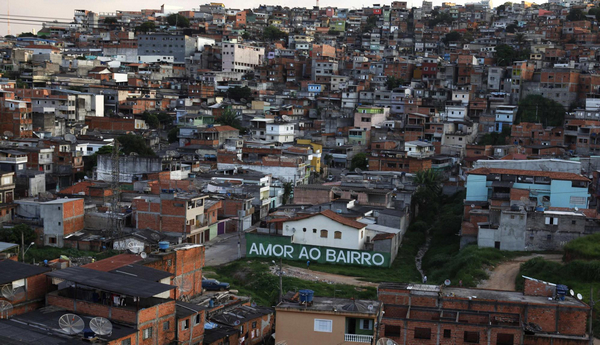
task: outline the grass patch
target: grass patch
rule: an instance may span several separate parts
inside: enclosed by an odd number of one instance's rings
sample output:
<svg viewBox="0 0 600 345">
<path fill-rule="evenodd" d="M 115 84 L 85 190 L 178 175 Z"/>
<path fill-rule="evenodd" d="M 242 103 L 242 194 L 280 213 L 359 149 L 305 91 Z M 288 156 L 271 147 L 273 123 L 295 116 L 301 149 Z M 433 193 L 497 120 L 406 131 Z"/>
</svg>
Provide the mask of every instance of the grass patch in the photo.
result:
<svg viewBox="0 0 600 345">
<path fill-rule="evenodd" d="M 361 280 L 378 283 L 379 282 L 418 282 L 422 279 L 415 265 L 415 257 L 419 249 L 425 243 L 425 233 L 414 231 L 407 231 L 404 237 L 401 247 L 397 256 L 390 268 L 366 267 L 343 265 L 338 265 L 315 263 L 311 262 L 310 267 L 311 270 L 341 275 L 357 277 Z M 306 268 L 306 263 L 303 261 L 283 261 L 288 265 L 297 267 Z"/>
<path fill-rule="evenodd" d="M 590 298 L 590 287 L 594 287 L 595 300 L 599 298 L 600 288 L 600 260 L 590 261 L 585 261 L 577 260 L 564 264 L 545 260 L 540 257 L 538 257 L 521 264 L 520 271 L 516 279 L 516 287 L 518 291 L 523 291 L 524 283 L 524 279 L 522 275 L 554 283 L 567 285 L 571 289 L 583 295 L 583 301 L 589 304 Z M 600 334 L 600 304 L 596 304 L 594 311 L 594 334 Z"/>
<path fill-rule="evenodd" d="M 589 260 L 600 260 L 600 233 L 589 235 L 588 236 L 580 237 L 567 243 L 564 248 L 565 254 L 565 260 L 568 261 L 580 259 Z"/>
<path fill-rule="evenodd" d="M 62 254 L 70 258 L 85 257 L 92 257 L 98 260 L 100 260 L 119 254 L 119 251 L 109 250 L 103 252 L 85 251 L 73 249 L 50 247 L 40 247 L 32 246 L 25 255 L 25 262 L 29 263 L 36 262 L 41 262 L 45 260 L 51 260 L 59 258 Z"/>
<path fill-rule="evenodd" d="M 254 259 L 250 260 L 242 259 L 223 266 L 211 267 L 206 267 L 204 270 L 207 277 L 230 283 L 232 289 L 238 290 L 241 295 L 251 296 L 254 301 L 258 304 L 267 306 L 271 306 L 277 303 L 279 295 L 279 278 L 269 272 L 269 260 Z M 297 278 L 283 276 L 283 290 L 284 294 L 288 291 L 297 291 L 301 289 L 310 289 L 315 292 L 315 296 L 324 297 L 333 297 L 365 299 L 377 300 L 376 288 L 370 287 L 358 287 L 342 284 L 331 284 L 320 282 L 307 281 Z"/>
</svg>

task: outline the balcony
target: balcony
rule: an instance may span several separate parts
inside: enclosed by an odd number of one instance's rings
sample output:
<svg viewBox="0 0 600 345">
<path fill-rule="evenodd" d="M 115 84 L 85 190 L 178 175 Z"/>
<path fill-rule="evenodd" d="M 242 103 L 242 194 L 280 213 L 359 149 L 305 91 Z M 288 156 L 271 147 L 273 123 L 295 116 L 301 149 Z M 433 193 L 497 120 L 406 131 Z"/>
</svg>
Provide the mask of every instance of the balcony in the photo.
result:
<svg viewBox="0 0 600 345">
<path fill-rule="evenodd" d="M 492 199 L 501 200 L 510 200 L 510 193 L 505 193 L 495 192 L 497 193 L 492 193 Z"/>
<path fill-rule="evenodd" d="M 372 343 L 373 337 L 374 336 L 369 335 L 349 334 L 345 334 L 345 342 L 367 343 Z"/>
</svg>

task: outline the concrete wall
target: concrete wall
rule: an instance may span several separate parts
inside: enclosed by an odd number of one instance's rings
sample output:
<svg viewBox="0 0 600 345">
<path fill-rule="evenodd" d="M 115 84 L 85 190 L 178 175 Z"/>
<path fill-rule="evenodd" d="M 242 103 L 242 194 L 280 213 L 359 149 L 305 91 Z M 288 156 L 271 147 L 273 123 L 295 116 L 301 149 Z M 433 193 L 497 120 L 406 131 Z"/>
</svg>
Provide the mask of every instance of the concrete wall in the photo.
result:
<svg viewBox="0 0 600 345">
<path fill-rule="evenodd" d="M 119 156 L 120 168 L 119 182 L 132 182 L 133 178 L 133 175 L 138 174 L 155 172 L 159 172 L 162 170 L 161 159 L 157 157 L 127 156 Z M 108 181 L 112 181 L 112 161 L 110 155 L 98 155 L 98 164 L 96 170 L 98 180 Z"/>
<path fill-rule="evenodd" d="M 504 160 L 503 161 L 497 160 L 480 160 L 474 163 L 474 167 L 475 169 L 484 167 L 489 168 L 510 169 L 519 170 L 526 170 L 566 172 L 580 174 L 581 172 L 581 162 L 553 159 L 541 159 L 539 160 L 512 160 L 508 161 Z"/>
<path fill-rule="evenodd" d="M 523 211 L 519 211 L 515 212 L 511 211 L 504 211 L 500 217 L 500 225 L 498 229 L 486 229 L 480 228 L 478 235 L 478 243 L 479 247 L 494 247 L 498 241 L 501 250 L 525 250 L 525 237 L 527 217 L 527 213 Z"/>
<path fill-rule="evenodd" d="M 283 236 L 293 236 L 293 243 L 308 245 L 320 246 L 338 248 L 359 250 L 364 249 L 364 245 L 366 238 L 365 229 L 361 230 L 351 227 L 346 226 L 326 217 L 322 215 L 318 215 L 309 218 L 295 221 L 288 221 L 283 223 Z M 341 239 L 335 239 L 334 236 L 335 231 L 341 231 L 342 235 Z M 321 235 L 321 230 L 327 230 L 327 237 L 322 239 Z M 363 232 L 363 237 L 359 236 L 361 231 Z M 294 233 L 292 229 L 296 229 Z"/>
</svg>

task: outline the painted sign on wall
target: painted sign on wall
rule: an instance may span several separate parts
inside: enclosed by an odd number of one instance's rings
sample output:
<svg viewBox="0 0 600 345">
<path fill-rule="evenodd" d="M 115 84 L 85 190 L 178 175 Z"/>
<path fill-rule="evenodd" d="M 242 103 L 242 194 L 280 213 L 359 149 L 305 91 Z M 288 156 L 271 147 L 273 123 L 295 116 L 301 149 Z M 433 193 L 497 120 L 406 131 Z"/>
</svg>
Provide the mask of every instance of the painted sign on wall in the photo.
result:
<svg viewBox="0 0 600 345">
<path fill-rule="evenodd" d="M 279 258 L 290 260 L 299 260 L 323 263 L 377 267 L 390 267 L 390 254 L 383 252 L 351 250 L 336 248 L 304 245 L 291 243 L 291 237 L 262 235 L 254 233 L 246 233 L 246 257 Z"/>
</svg>

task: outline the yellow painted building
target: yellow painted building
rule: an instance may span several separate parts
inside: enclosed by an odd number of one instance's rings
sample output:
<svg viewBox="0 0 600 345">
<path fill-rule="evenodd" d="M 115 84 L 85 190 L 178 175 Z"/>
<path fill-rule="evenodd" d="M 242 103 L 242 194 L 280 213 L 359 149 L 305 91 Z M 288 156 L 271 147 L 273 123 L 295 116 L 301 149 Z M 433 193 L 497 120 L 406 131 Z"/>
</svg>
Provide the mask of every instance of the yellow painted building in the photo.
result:
<svg viewBox="0 0 600 345">
<path fill-rule="evenodd" d="M 321 171 L 321 161 L 323 149 L 323 145 L 318 143 L 313 142 L 309 139 L 297 139 L 297 144 L 302 145 L 309 145 L 312 147 L 313 153 L 313 157 L 310 164 L 313 168 L 316 173 L 320 173 Z"/>
</svg>

